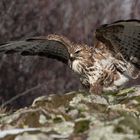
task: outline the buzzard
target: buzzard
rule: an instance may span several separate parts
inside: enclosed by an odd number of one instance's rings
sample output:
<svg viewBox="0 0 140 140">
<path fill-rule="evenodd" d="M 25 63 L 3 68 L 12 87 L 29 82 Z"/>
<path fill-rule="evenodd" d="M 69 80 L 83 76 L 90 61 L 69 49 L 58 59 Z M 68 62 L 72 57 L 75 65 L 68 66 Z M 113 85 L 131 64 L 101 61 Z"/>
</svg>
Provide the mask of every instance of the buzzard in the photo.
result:
<svg viewBox="0 0 140 140">
<path fill-rule="evenodd" d="M 104 91 L 116 91 L 125 86 L 129 80 L 138 78 L 140 74 L 140 20 L 126 20 L 124 21 L 118 21 L 110 24 L 102 25 L 96 29 L 94 39 L 95 37 L 95 42 L 93 47 L 89 47 L 88 45 L 84 44 L 77 44 L 72 42 L 66 37 L 53 34 L 47 36 L 35 37 L 20 41 L 14 41 L 5 43 L 0 45 L 0 53 L 6 53 L 4 54 L 15 53 L 19 53 L 22 55 L 36 55 L 53 58 L 58 60 L 66 64 L 75 72 L 79 75 L 81 82 L 84 86 L 88 88 L 91 93 L 100 93 Z"/>
</svg>

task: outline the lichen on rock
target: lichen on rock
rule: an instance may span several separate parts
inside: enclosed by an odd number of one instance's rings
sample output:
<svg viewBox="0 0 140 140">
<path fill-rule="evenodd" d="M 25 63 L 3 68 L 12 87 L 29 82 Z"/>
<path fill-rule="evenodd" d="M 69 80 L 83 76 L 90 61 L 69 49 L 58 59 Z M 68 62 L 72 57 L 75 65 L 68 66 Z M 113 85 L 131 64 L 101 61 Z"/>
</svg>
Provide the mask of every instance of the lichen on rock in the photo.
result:
<svg viewBox="0 0 140 140">
<path fill-rule="evenodd" d="M 86 93 L 77 91 L 68 93 L 64 95 L 51 95 L 47 97 L 45 96 L 35 99 L 33 103 L 30 107 L 26 107 L 10 113 L 7 112 L 0 115 L 0 139 L 9 140 L 19 140 L 34 139 L 38 140 L 53 139 L 75 139 L 77 138 L 81 140 L 83 139 L 94 140 L 102 140 L 100 139 L 109 140 L 115 139 L 124 140 L 128 139 L 131 140 L 138 140 L 140 136 L 140 126 L 138 125 L 140 122 L 140 106 L 139 108 L 140 100 L 140 93 L 139 86 L 135 88 L 127 89 L 121 91 L 117 94 L 107 95 L 109 94 L 99 95 L 93 95 Z"/>
</svg>

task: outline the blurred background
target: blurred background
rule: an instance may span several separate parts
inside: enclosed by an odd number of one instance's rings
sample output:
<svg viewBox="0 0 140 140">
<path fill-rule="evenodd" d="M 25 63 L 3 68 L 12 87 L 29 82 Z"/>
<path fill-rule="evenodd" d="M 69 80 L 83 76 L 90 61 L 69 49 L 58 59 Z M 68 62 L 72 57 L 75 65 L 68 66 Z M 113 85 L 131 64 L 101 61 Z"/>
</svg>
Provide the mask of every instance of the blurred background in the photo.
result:
<svg viewBox="0 0 140 140">
<path fill-rule="evenodd" d="M 117 20 L 132 19 L 140 19 L 140 0 L 74 0 L 19 0 L 0 0 L 0 43 L 11 40 L 22 39 L 27 38 L 33 36 L 43 35 L 47 35 L 51 33 L 61 34 L 66 36 L 70 39 L 75 42 L 83 42 L 89 45 L 94 45 L 93 35 L 95 30 L 99 25 L 112 22 Z M 25 93 L 30 93 L 25 96 L 19 98 L 8 106 L 13 107 L 22 107 L 30 104 L 35 97 L 43 95 L 53 94 L 63 94 L 70 91 L 75 90 L 81 89 L 81 85 L 79 81 L 77 76 L 68 68 L 62 63 L 52 59 L 36 57 L 23 57 L 17 54 L 15 55 L 6 55 L 0 56 L 0 105 L 14 96 L 18 94 Z M 39 83 L 41 86 L 37 87 Z"/>
</svg>

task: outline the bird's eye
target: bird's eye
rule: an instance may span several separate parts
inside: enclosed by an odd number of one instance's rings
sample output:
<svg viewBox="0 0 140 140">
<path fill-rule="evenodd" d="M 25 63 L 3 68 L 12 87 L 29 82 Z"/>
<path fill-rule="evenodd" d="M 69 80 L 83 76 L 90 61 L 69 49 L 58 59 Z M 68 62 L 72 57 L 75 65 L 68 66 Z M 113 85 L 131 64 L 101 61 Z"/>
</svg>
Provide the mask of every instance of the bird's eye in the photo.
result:
<svg viewBox="0 0 140 140">
<path fill-rule="evenodd" d="M 79 52 L 82 50 L 78 50 L 74 52 L 76 53 L 75 54 L 81 53 Z"/>
</svg>

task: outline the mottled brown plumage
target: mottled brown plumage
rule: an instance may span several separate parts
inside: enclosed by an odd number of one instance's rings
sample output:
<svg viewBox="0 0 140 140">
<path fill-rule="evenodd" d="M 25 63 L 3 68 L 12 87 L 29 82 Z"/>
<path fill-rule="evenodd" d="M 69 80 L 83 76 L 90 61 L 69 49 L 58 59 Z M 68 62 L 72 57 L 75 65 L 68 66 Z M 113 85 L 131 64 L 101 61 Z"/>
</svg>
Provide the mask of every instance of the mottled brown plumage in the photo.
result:
<svg viewBox="0 0 140 140">
<path fill-rule="evenodd" d="M 140 21 L 136 20 L 130 20 L 128 21 L 121 21 L 115 22 L 111 24 L 101 26 L 96 30 L 95 35 L 96 42 L 94 47 L 90 47 L 85 44 L 77 44 L 72 42 L 65 37 L 57 35 L 50 35 L 46 37 L 35 37 L 22 41 L 17 41 L 1 44 L 0 49 L 0 53 L 13 53 L 18 52 L 22 55 L 36 55 L 49 57 L 57 59 L 67 64 L 72 70 L 78 74 L 83 85 L 89 88 L 90 92 L 99 93 L 103 91 L 115 91 L 122 87 L 132 78 L 134 79 L 138 77 L 140 72 Z"/>
<path fill-rule="evenodd" d="M 139 74 L 140 64 L 140 21 L 136 20 L 128 20 L 126 21 L 118 21 L 111 24 L 106 25 L 108 24 L 102 26 L 97 29 L 96 28 L 96 33 L 95 37 L 100 41 L 104 43 L 108 47 L 106 47 L 112 54 L 115 58 L 123 62 L 124 62 L 121 67 L 129 76 L 133 78 L 137 78 Z"/>
</svg>

